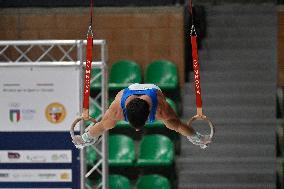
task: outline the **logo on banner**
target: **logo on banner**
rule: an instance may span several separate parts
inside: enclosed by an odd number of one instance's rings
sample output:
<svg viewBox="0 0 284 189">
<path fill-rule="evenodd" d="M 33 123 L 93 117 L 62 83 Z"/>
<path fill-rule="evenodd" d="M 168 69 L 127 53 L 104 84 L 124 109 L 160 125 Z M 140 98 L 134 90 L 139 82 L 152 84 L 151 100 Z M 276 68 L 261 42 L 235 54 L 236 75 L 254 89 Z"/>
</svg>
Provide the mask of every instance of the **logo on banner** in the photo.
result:
<svg viewBox="0 0 284 189">
<path fill-rule="evenodd" d="M 20 159 L 20 154 L 17 152 L 8 152 L 8 159 Z"/>
<path fill-rule="evenodd" d="M 70 158 L 67 153 L 55 153 L 57 154 L 52 154 L 51 159 L 56 162 L 59 161 L 68 161 Z"/>
<path fill-rule="evenodd" d="M 9 118 L 10 116 L 10 121 L 13 122 L 19 122 L 20 120 L 20 110 L 18 109 L 10 109 L 10 111 L 9 116 L 10 114 Z"/>
<path fill-rule="evenodd" d="M 61 173 L 60 177 L 62 181 L 63 180 L 69 180 L 70 178 L 70 177 L 69 173 L 68 173 L 64 172 L 66 173 Z"/>
<path fill-rule="evenodd" d="M 64 106 L 62 104 L 58 103 L 52 103 L 48 105 L 45 110 L 45 115 L 48 121 L 54 124 L 56 124 L 60 123 L 65 119 L 66 115 L 66 110 Z"/>
<path fill-rule="evenodd" d="M 28 161 L 35 163 L 42 163 L 46 162 L 46 157 L 43 155 L 27 155 L 27 157 L 26 157 Z"/>
<path fill-rule="evenodd" d="M 7 173 L 0 173 L 0 177 L 4 178 L 8 178 L 9 176 L 9 174 Z"/>
<path fill-rule="evenodd" d="M 57 178 L 57 174 L 55 173 L 40 173 L 39 172 L 38 177 L 45 179 L 56 179 Z"/>
</svg>

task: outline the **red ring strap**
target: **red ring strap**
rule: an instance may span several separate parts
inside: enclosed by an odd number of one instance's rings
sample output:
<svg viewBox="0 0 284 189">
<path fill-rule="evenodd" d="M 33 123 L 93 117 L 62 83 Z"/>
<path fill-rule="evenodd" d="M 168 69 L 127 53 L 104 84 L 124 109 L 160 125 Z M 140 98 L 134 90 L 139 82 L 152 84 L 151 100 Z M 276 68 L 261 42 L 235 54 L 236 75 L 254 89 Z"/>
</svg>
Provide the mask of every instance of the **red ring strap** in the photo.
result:
<svg viewBox="0 0 284 189">
<path fill-rule="evenodd" d="M 196 105 L 198 108 L 202 108 L 202 100 L 201 93 L 200 76 L 200 72 L 198 60 L 197 40 L 197 37 L 195 36 L 191 36 L 192 54 L 194 77 L 194 82 L 196 98 Z"/>
<path fill-rule="evenodd" d="M 202 108 L 202 99 L 201 94 L 200 75 L 200 69 L 198 59 L 198 55 L 197 38 L 197 34 L 194 25 L 193 13 L 192 0 L 190 0 L 189 3 L 189 10 L 191 15 L 192 21 L 192 25 L 190 34 L 191 36 L 192 55 L 192 59 L 194 75 L 194 82 L 196 98 L 196 104 L 197 108 Z"/>
<path fill-rule="evenodd" d="M 92 62 L 93 44 L 93 35 L 92 26 L 93 8 L 93 0 L 90 0 L 90 22 L 87 34 L 87 38 L 86 55 L 86 60 L 85 73 L 84 82 L 83 105 L 83 109 L 88 110 L 89 108 L 89 104 L 90 88 L 91 76 L 92 66 Z M 87 117 L 89 117 L 88 115 Z"/>
<path fill-rule="evenodd" d="M 93 42 L 93 38 L 92 36 L 88 36 L 87 39 L 86 55 L 86 59 L 85 76 L 84 89 L 83 108 L 85 109 L 89 109 L 89 104 L 90 88 L 91 74 L 92 64 L 92 60 Z"/>
</svg>

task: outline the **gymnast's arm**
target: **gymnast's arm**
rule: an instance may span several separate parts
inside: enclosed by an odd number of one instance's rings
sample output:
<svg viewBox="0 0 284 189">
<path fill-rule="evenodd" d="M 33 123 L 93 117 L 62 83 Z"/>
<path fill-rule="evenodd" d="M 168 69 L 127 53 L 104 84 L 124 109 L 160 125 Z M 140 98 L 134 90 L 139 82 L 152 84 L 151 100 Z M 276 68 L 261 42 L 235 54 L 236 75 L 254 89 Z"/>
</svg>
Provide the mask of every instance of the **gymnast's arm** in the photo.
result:
<svg viewBox="0 0 284 189">
<path fill-rule="evenodd" d="M 164 96 L 161 92 L 159 92 L 158 97 L 158 119 L 161 119 L 164 123 L 166 127 L 179 133 L 182 135 L 187 136 L 191 136 L 195 134 L 195 130 L 191 127 L 188 126 L 180 120 L 175 112 L 167 102 L 165 97 Z"/>
<path fill-rule="evenodd" d="M 119 101 L 117 97 L 116 97 L 114 101 L 112 103 L 109 108 L 105 113 L 101 121 L 90 127 L 89 132 L 89 136 L 93 138 L 97 137 L 101 135 L 106 131 L 111 129 L 115 127 L 117 121 L 121 120 L 122 119 Z"/>
<path fill-rule="evenodd" d="M 192 143 L 196 145 L 199 145 L 204 150 L 211 141 L 210 137 L 207 135 L 202 135 L 194 130 L 191 126 L 187 125 L 180 120 L 174 111 L 166 101 L 165 97 L 164 96 L 160 94 L 158 98 L 158 118 L 160 118 L 164 123 L 166 127 L 179 133 L 182 135 L 186 136 L 188 140 Z"/>
<path fill-rule="evenodd" d="M 82 148 L 86 146 L 91 145 L 97 141 L 102 134 L 106 131 L 115 127 L 117 121 L 121 119 L 123 117 L 122 112 L 120 106 L 119 107 L 120 103 L 119 97 L 120 93 L 119 92 L 117 96 L 104 115 L 101 121 L 98 122 L 94 125 L 87 128 L 85 133 L 81 135 L 77 135 L 72 138 L 72 142 L 74 143 L 77 148 Z"/>
<path fill-rule="evenodd" d="M 98 122 L 94 125 L 89 128 L 89 133 L 90 137 L 94 138 L 97 137 L 101 135 L 106 131 L 115 127 L 116 123 L 118 120 L 113 119 L 114 117 L 115 111 L 110 105 L 110 107 L 106 112 L 102 118 L 102 120 Z"/>
</svg>

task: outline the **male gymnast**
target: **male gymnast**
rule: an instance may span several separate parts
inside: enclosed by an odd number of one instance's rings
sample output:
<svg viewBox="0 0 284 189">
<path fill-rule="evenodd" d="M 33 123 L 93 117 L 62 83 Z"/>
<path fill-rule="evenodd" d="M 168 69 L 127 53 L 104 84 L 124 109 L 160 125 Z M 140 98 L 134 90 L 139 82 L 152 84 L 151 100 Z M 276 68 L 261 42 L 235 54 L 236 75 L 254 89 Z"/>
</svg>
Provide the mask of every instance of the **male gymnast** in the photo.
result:
<svg viewBox="0 0 284 189">
<path fill-rule="evenodd" d="M 153 84 L 137 84 L 133 84 L 117 93 L 115 100 L 111 104 L 100 121 L 93 125 L 88 127 L 87 131 L 81 135 L 77 135 L 73 138 L 73 142 L 76 147 L 83 146 L 87 146 L 92 144 L 96 142 L 99 137 L 106 131 L 111 129 L 115 127 L 116 123 L 120 120 L 124 120 L 128 122 L 136 131 L 142 130 L 146 122 L 152 122 L 156 120 L 162 120 L 165 126 L 169 129 L 179 133 L 187 138 L 191 142 L 196 145 L 201 146 L 199 147 L 204 148 L 212 141 L 208 135 L 202 135 L 194 130 L 192 127 L 187 125 L 180 120 L 174 111 L 167 102 L 165 97 L 159 87 Z"/>
</svg>

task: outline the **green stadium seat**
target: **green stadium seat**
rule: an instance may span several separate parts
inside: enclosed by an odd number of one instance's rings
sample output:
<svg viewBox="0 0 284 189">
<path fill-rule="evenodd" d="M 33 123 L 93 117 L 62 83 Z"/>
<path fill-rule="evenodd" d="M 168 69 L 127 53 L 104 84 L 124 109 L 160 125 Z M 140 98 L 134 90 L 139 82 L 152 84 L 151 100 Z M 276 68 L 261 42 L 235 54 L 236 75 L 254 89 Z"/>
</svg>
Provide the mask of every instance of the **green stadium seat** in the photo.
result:
<svg viewBox="0 0 284 189">
<path fill-rule="evenodd" d="M 157 85 L 163 90 L 170 90 L 177 89 L 178 85 L 178 76 L 177 69 L 176 65 L 169 61 L 165 60 L 156 60 L 147 65 L 144 76 L 144 82 L 147 83 L 152 83 Z"/>
<path fill-rule="evenodd" d="M 118 128 L 125 128 L 126 129 L 131 128 L 131 127 L 128 122 L 127 122 L 123 120 L 119 121 L 118 121 L 115 127 Z"/>
<path fill-rule="evenodd" d="M 94 166 L 95 162 L 97 157 L 95 149 L 91 146 L 88 146 L 86 149 L 86 160 L 87 166 Z"/>
<path fill-rule="evenodd" d="M 109 174 L 108 181 L 109 187 L 107 188 L 112 189 L 131 189 L 131 184 L 128 178 L 119 174 L 111 174 L 110 176 Z M 98 183 L 101 183 L 101 179 L 99 179 Z"/>
<path fill-rule="evenodd" d="M 149 123 L 151 122 L 147 122 L 145 125 L 145 128 L 149 129 L 156 128 L 165 128 L 165 126 L 163 122 L 158 120 L 154 120 L 156 121 Z"/>
<path fill-rule="evenodd" d="M 131 185 L 129 179 L 124 176 L 120 175 L 110 175 L 109 178 L 109 189 L 131 189 Z"/>
<path fill-rule="evenodd" d="M 178 113 L 177 106 L 175 102 L 171 99 L 170 98 L 166 98 L 166 100 L 173 110 L 177 113 Z"/>
<path fill-rule="evenodd" d="M 148 135 L 144 136 L 139 146 L 139 153 L 137 162 L 137 166 L 169 166 L 173 164 L 174 152 L 174 146 L 171 140 L 167 137 L 163 135 L 157 134 L 153 135 Z"/>
<path fill-rule="evenodd" d="M 142 79 L 141 72 L 140 64 L 139 66 L 136 62 L 128 60 L 122 60 L 115 62 L 112 66 L 110 70 L 109 85 L 109 89 L 112 90 L 120 90 L 127 87 L 131 84 L 136 83 L 141 83 Z"/>
<path fill-rule="evenodd" d="M 135 156 L 134 141 L 129 137 L 125 135 L 121 135 L 117 134 L 119 135 L 110 135 L 109 140 L 109 165 L 112 166 L 130 166 L 134 165 Z"/>
<path fill-rule="evenodd" d="M 166 177 L 156 174 L 152 174 L 150 175 L 146 175 L 139 177 L 139 178 L 136 184 L 136 189 L 167 189 L 171 189 L 171 185 L 169 181 Z"/>
</svg>

